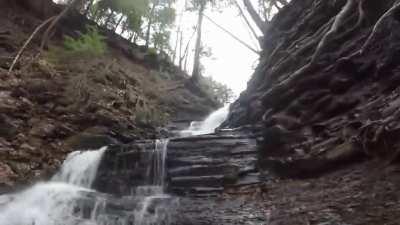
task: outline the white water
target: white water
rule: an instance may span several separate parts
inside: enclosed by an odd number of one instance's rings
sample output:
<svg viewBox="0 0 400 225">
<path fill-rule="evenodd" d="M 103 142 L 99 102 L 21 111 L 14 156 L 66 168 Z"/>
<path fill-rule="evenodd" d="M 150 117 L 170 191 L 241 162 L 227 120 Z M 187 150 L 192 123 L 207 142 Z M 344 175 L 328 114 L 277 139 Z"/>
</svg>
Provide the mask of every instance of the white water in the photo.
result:
<svg viewBox="0 0 400 225">
<path fill-rule="evenodd" d="M 168 195 L 164 194 L 165 166 L 167 151 L 168 139 L 155 140 L 151 156 L 153 161 L 148 166 L 149 185 L 137 186 L 131 196 L 125 196 L 116 200 L 108 199 L 112 196 L 102 194 L 90 189 L 95 178 L 99 164 L 106 147 L 95 151 L 75 152 L 69 154 L 58 172 L 49 182 L 39 183 L 20 193 L 0 196 L 0 225 L 149 225 L 168 224 L 169 219 L 169 211 L 178 203 Z M 114 201 L 127 203 L 128 208 L 112 213 Z"/>
<path fill-rule="evenodd" d="M 204 121 L 195 121 L 190 124 L 189 128 L 180 132 L 180 136 L 184 137 L 197 135 L 201 135 L 205 134 L 214 133 L 216 128 L 222 124 L 227 117 L 229 112 L 229 105 L 227 105 L 210 114 Z"/>
<path fill-rule="evenodd" d="M 96 176 L 97 170 L 102 156 L 106 148 L 103 148 L 98 151 L 74 152 L 68 155 L 63 164 L 60 170 L 52 179 L 52 181 L 57 181 L 66 183 L 85 188 L 90 188 Z"/>
<path fill-rule="evenodd" d="M 169 139 L 162 139 L 160 140 L 156 140 L 155 142 L 154 155 L 153 166 L 154 170 L 154 174 L 153 178 L 154 178 L 153 184 L 156 185 L 160 186 L 164 186 L 165 173 L 165 169 L 166 165 L 165 165 L 167 153 L 167 149 L 169 141 Z"/>
<path fill-rule="evenodd" d="M 39 183 L 21 193 L 12 195 L 0 196 L 0 202 L 4 202 L 0 206 L 0 225 L 68 225 L 77 224 L 77 218 L 73 217 L 74 212 L 75 200 L 80 197 L 83 192 L 94 192 L 89 189 L 96 175 L 97 167 L 106 148 L 102 148 L 96 151 L 76 152 L 72 153 L 68 156 L 61 169 L 49 182 Z"/>
<path fill-rule="evenodd" d="M 152 165 L 148 165 L 148 174 L 154 174 L 149 176 L 152 178 L 151 184 L 146 186 L 140 186 L 136 188 L 135 193 L 136 196 L 143 196 L 144 198 L 141 204 L 141 208 L 135 211 L 135 225 L 149 225 L 158 224 L 159 221 L 163 221 L 163 224 L 167 224 L 169 219 L 167 217 L 169 213 L 165 213 L 165 210 L 170 210 L 165 208 L 162 204 L 155 208 L 155 213 L 149 213 L 149 210 L 153 203 L 163 201 L 171 197 L 168 195 L 164 194 L 164 185 L 166 165 L 165 165 L 169 140 L 170 139 L 162 139 L 158 140 L 155 140 L 153 152 L 153 161 Z"/>
</svg>

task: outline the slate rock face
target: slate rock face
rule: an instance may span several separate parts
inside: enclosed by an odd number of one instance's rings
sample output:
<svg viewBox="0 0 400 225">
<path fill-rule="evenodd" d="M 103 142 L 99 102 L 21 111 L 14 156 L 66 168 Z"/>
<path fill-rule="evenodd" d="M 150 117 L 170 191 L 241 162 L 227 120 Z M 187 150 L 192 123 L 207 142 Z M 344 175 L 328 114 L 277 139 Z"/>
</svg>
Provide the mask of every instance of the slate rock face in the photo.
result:
<svg viewBox="0 0 400 225">
<path fill-rule="evenodd" d="M 248 84 L 247 88 L 231 106 L 229 116 L 221 127 L 232 128 L 244 126 L 253 126 L 262 127 L 263 139 L 260 143 L 261 163 L 264 168 L 290 170 L 298 167 L 293 165 L 314 164 L 313 169 L 303 173 L 318 173 L 333 165 L 341 166 L 345 162 L 362 159 L 364 155 L 379 157 L 391 162 L 396 154 L 392 149 L 396 149 L 397 141 L 399 112 L 397 108 L 400 97 L 399 62 L 400 31 L 393 28 L 400 25 L 398 17 L 399 9 L 395 7 L 396 0 L 380 1 L 366 0 L 354 5 L 346 20 L 339 23 L 338 31 L 331 34 L 317 55 L 318 46 L 323 45 L 321 41 L 332 27 L 332 23 L 343 9 L 347 1 L 294 0 L 275 16 L 264 33 L 268 34 L 264 39 L 260 63 Z M 385 141 L 389 147 L 384 150 L 379 148 Z M 272 160 L 276 166 L 268 165 Z"/>
<path fill-rule="evenodd" d="M 247 132 L 225 131 L 213 134 L 173 139 L 169 140 L 166 161 L 166 171 L 164 179 L 164 190 L 168 197 L 166 203 L 153 201 L 154 207 L 163 207 L 167 210 L 168 222 L 178 225 L 185 224 L 216 224 L 220 225 L 241 224 L 246 221 L 253 221 L 260 225 L 266 222 L 262 209 L 256 204 L 250 204 L 249 208 L 240 200 L 232 199 L 222 203 L 218 199 L 223 193 L 261 183 L 261 177 L 257 167 L 258 159 L 258 153 L 256 137 Z M 123 196 L 136 196 L 149 187 L 154 176 L 155 140 L 143 140 L 124 145 L 120 144 L 110 146 L 103 157 L 98 170 L 97 177 L 94 183 L 94 188 L 100 192 L 113 196 L 122 196 L 122 198 L 112 198 L 108 207 L 121 208 L 120 212 L 125 213 L 124 209 Z M 219 209 L 214 212 L 210 207 L 213 205 Z M 94 204 L 87 202 L 89 208 Z M 179 205 L 176 201 L 176 195 L 179 199 Z M 153 210 L 150 206 L 149 211 Z"/>
<path fill-rule="evenodd" d="M 247 178 L 257 171 L 256 167 L 257 161 L 257 154 L 256 141 L 254 137 L 242 135 L 232 135 L 221 132 L 216 134 L 177 139 L 172 139 L 168 146 L 168 158 L 167 163 L 169 179 L 170 179 L 169 188 L 170 191 L 181 194 L 194 194 L 199 193 L 204 194 L 208 192 L 221 192 L 225 188 L 233 186 L 242 185 L 249 182 L 259 182 L 257 174 L 255 179 L 251 181 Z"/>
<path fill-rule="evenodd" d="M 220 133 L 218 134 L 173 139 L 169 140 L 166 161 L 166 172 L 165 181 L 169 192 L 180 194 L 200 194 L 221 192 L 227 187 L 237 186 L 259 182 L 257 171 L 257 154 L 256 141 L 254 137 Z M 108 151 L 106 152 L 100 165 L 95 184 L 95 188 L 103 192 L 122 195 L 131 193 L 134 188 L 141 185 L 148 185 L 154 175 L 153 167 L 155 158 L 154 152 L 155 144 L 155 140 L 144 140 L 125 145 L 116 145 L 110 146 Z"/>
</svg>

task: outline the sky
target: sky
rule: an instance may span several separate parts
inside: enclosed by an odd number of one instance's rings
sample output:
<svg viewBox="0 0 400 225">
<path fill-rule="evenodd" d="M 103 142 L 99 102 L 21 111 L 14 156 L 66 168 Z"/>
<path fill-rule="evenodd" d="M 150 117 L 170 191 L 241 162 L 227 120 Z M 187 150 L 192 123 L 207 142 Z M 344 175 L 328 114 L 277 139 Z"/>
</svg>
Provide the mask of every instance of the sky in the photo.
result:
<svg viewBox="0 0 400 225">
<path fill-rule="evenodd" d="M 204 76 L 210 76 L 217 81 L 225 84 L 229 87 L 238 95 L 246 88 L 247 82 L 250 78 L 258 61 L 258 55 L 242 45 L 209 21 L 208 19 L 204 18 L 202 37 L 203 45 L 211 48 L 213 55 L 209 58 L 202 58 L 202 63 L 205 67 Z M 211 18 L 217 23 L 231 32 L 248 44 L 257 49 L 257 42 L 250 32 L 245 22 L 239 14 L 235 6 L 231 6 L 227 8 L 223 8 L 221 13 L 215 10 L 207 9 L 206 15 Z M 182 23 L 186 28 L 186 35 L 190 37 L 192 28 L 197 22 L 197 13 L 185 13 L 182 19 Z M 178 9 L 182 7 L 185 0 L 179 0 L 177 4 Z M 172 42 L 176 39 L 173 35 Z M 181 20 L 178 15 L 177 21 Z M 192 61 L 193 51 L 190 60 Z M 192 44 L 196 41 L 193 39 Z"/>
</svg>

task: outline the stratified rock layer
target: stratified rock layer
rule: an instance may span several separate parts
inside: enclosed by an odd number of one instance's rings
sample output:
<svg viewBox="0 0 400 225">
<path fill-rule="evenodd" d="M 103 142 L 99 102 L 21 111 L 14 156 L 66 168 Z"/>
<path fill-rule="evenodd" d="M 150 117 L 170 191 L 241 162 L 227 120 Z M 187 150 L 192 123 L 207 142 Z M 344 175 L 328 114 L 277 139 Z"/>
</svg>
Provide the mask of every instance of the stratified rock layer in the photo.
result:
<svg viewBox="0 0 400 225">
<path fill-rule="evenodd" d="M 399 72 L 400 30 L 396 29 L 400 24 L 398 2 L 393 0 L 384 1 L 366 0 L 350 4 L 350 11 L 345 12 L 345 6 L 348 1 L 294 0 L 282 10 L 269 25 L 267 30 L 260 62 L 246 90 L 231 107 L 229 117 L 222 127 L 237 127 L 247 125 L 256 125 L 258 131 L 263 132 L 263 139 L 260 143 L 261 165 L 266 169 L 275 171 L 284 176 L 294 177 L 299 176 L 314 176 L 319 173 L 339 166 L 346 162 L 362 159 L 363 155 L 378 157 L 390 162 L 397 157 L 399 130 L 400 73 Z M 339 21 L 339 13 L 347 13 L 344 19 Z"/>
</svg>

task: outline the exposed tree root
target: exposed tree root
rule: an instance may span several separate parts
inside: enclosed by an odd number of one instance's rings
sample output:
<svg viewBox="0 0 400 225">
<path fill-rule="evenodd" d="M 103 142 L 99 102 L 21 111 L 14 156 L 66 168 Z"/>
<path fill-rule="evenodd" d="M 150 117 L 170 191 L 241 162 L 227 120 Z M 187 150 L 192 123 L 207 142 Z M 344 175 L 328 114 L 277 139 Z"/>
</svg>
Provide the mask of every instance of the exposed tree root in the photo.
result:
<svg viewBox="0 0 400 225">
<path fill-rule="evenodd" d="M 354 29 L 355 29 L 362 25 L 362 24 L 366 17 L 365 12 L 363 8 L 363 7 L 365 0 L 359 0 L 358 9 L 359 15 L 358 20 L 356 24 L 353 28 Z"/>
<path fill-rule="evenodd" d="M 276 79 L 280 74 L 279 70 L 280 71 L 286 68 L 292 63 L 293 59 L 294 59 L 302 54 L 309 49 L 316 45 L 327 31 L 333 22 L 334 17 L 332 19 L 318 29 L 313 35 L 308 38 L 304 39 L 303 43 L 305 43 L 305 45 L 301 47 L 297 46 L 293 46 L 293 48 L 298 48 L 297 50 L 293 51 L 295 53 L 288 55 L 276 63 L 273 59 L 273 58 L 277 53 L 281 51 L 281 50 L 276 49 L 274 50 L 274 54 L 271 54 L 268 64 L 268 66 L 271 65 L 275 64 L 277 66 L 272 67 L 270 71 L 270 74 L 276 74 L 275 76 L 271 76 L 267 77 L 268 81 L 267 82 L 263 82 L 263 86 L 259 87 L 259 89 L 262 89 L 272 84 L 271 80 Z M 300 71 L 306 67 L 310 65 L 308 64 L 299 69 Z M 287 52 L 291 52 L 291 50 L 284 50 Z M 283 45 L 280 45 L 279 48 Z"/>
<path fill-rule="evenodd" d="M 335 20 L 332 26 L 319 43 L 316 50 L 313 55 L 311 60 L 311 64 L 314 64 L 316 59 L 318 58 L 329 41 L 333 39 L 334 36 L 337 32 L 339 28 L 343 23 L 343 22 L 347 17 L 355 4 L 355 0 L 347 0 L 346 4 L 335 18 Z"/>
<path fill-rule="evenodd" d="M 396 1 L 393 6 L 382 15 L 378 20 L 374 26 L 374 27 L 371 33 L 366 41 L 358 53 L 360 55 L 364 54 L 364 53 L 370 45 L 375 38 L 377 34 L 378 31 L 383 24 L 386 18 L 390 17 L 395 11 L 396 10 L 400 8 L 400 2 L 398 1 Z"/>
<path fill-rule="evenodd" d="M 317 59 L 324 51 L 327 45 L 334 40 L 339 42 L 339 41 L 355 32 L 359 28 L 361 27 L 366 18 L 366 14 L 363 7 L 365 3 L 365 0 L 348 0 L 338 14 L 322 26 L 313 34 L 308 37 L 300 38 L 292 42 L 287 49 L 283 49 L 285 45 L 283 40 L 271 53 L 269 57 L 267 65 L 275 65 L 274 67 L 270 68 L 268 74 L 264 79 L 268 79 L 268 82 L 264 82 L 258 89 L 264 89 L 272 84 L 272 80 L 280 78 L 279 84 L 271 89 L 270 94 L 284 86 L 287 86 L 296 81 L 299 76 L 311 70 Z M 287 70 L 290 64 L 299 57 L 303 55 L 307 51 L 314 47 L 316 44 L 317 46 L 309 62 L 299 69 L 286 77 L 281 77 L 282 73 Z M 338 30 L 350 21 L 355 21 L 353 20 L 358 19 L 353 26 L 338 36 Z M 399 7 L 399 4 L 396 4 L 382 17 L 385 17 Z M 356 15 L 352 15 L 353 11 L 357 11 Z M 276 57 L 281 58 L 277 61 Z M 358 54 L 353 54 L 352 57 L 356 55 Z M 359 18 L 353 18 L 356 16 Z"/>
<path fill-rule="evenodd" d="M 17 54 L 12 63 L 8 71 L 10 73 L 12 72 L 17 62 L 25 50 L 26 48 L 39 31 L 45 26 L 49 23 L 55 19 L 55 17 L 51 17 L 43 22 L 37 27 L 36 28 L 24 44 L 20 49 Z"/>
</svg>

